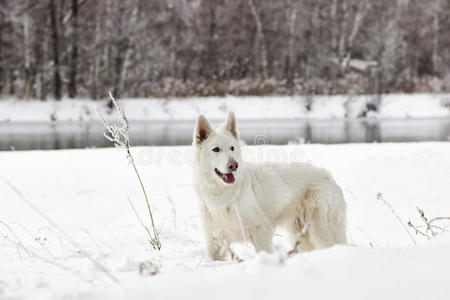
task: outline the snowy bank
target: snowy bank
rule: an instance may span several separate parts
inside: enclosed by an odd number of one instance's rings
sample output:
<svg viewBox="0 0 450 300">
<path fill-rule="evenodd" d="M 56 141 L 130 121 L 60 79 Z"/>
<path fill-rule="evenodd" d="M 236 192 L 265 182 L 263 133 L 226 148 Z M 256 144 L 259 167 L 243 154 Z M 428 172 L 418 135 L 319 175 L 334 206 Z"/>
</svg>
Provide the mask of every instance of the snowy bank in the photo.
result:
<svg viewBox="0 0 450 300">
<path fill-rule="evenodd" d="M 285 97 L 236 97 L 232 96 L 222 97 L 171 99 L 127 99 L 120 101 L 130 120 L 148 120 L 153 121 L 176 120 L 194 120 L 201 112 L 211 119 L 221 119 L 229 111 L 233 111 L 242 119 L 331 119 L 356 118 L 366 116 L 377 118 L 435 118 L 450 117 L 450 94 L 389 94 L 383 96 L 378 112 L 367 111 L 367 104 L 375 102 L 376 96 L 316 96 L 311 100 L 310 111 L 306 109 L 307 99 L 301 96 Z M 29 101 L 6 99 L 0 101 L 0 122 L 33 121 L 82 121 L 97 120 L 96 106 L 103 115 L 108 116 L 112 112 L 106 105 L 107 101 L 78 100 L 48 101 L 42 102 L 33 100 Z"/>
<path fill-rule="evenodd" d="M 250 161 L 304 161 L 328 168 L 342 188 L 348 204 L 348 237 L 353 246 L 343 246 L 286 257 L 288 248 L 282 231 L 275 238 L 276 254 L 258 254 L 245 246 L 235 247 L 236 253 L 245 258 L 244 262 L 213 262 L 204 256 L 197 202 L 192 186 L 190 166 L 192 159 L 192 147 L 140 147 L 132 149 L 145 184 L 148 188 L 163 246 L 160 253 L 151 250 L 144 231 L 128 203 L 128 196 L 143 220 L 147 221 L 142 194 L 131 168 L 120 149 L 0 152 L 0 299 L 218 299 L 331 299 L 447 299 L 450 292 L 448 281 L 450 234 L 444 233 L 430 241 L 411 231 L 415 244 L 389 209 L 376 195 L 381 193 L 405 224 L 409 220 L 417 226 L 422 224 L 416 208 L 422 208 L 428 218 L 450 215 L 450 143 L 313 145 L 266 146 L 244 147 L 244 156 Z M 116 284 L 81 253 L 80 247 L 120 282 Z M 65 232 L 50 224 L 26 204 L 25 198 Z M 68 236 L 78 243 L 76 248 L 68 242 Z M 159 274 L 149 275 L 154 268 L 159 268 Z"/>
</svg>

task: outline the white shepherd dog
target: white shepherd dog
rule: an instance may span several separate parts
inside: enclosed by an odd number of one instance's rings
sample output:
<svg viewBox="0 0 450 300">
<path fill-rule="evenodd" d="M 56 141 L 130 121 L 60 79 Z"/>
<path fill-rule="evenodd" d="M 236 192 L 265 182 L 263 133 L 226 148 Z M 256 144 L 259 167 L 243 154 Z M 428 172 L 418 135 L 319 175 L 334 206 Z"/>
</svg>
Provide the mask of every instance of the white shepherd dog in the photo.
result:
<svg viewBox="0 0 450 300">
<path fill-rule="evenodd" d="M 208 255 L 215 260 L 222 260 L 226 258 L 230 243 L 251 241 L 257 251 L 265 251 L 269 253 L 273 251 L 272 239 L 275 229 L 279 226 L 286 229 L 294 251 L 304 251 L 346 243 L 346 204 L 341 190 L 328 171 L 308 164 L 295 162 L 287 164 L 276 163 L 258 164 L 243 161 L 237 130 L 237 123 L 234 113 L 230 112 L 226 121 L 215 131 L 203 115 L 198 116 L 193 139 L 195 151 L 194 179 L 196 190 L 201 201 L 200 205 Z"/>
</svg>

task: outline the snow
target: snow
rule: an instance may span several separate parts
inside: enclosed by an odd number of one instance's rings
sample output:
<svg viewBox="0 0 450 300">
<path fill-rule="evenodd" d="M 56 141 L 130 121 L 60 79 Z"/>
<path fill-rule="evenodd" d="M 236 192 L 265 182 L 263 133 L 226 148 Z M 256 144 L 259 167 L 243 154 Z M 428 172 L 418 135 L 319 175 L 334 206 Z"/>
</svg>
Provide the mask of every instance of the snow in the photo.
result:
<svg viewBox="0 0 450 300">
<path fill-rule="evenodd" d="M 370 69 L 371 68 L 377 67 L 378 63 L 377 61 L 364 60 L 356 59 L 350 59 L 348 64 L 349 64 L 350 67 L 362 72 L 364 72 Z"/>
<path fill-rule="evenodd" d="M 197 202 L 191 182 L 192 149 L 188 147 L 137 147 L 132 150 L 150 196 L 157 225 L 161 230 L 162 250 L 158 252 L 150 248 L 144 231 L 128 203 L 128 196 L 144 221 L 148 220 L 142 194 L 132 169 L 120 149 L 0 152 L 0 299 L 203 299 L 331 299 L 447 299 L 450 292 L 448 278 L 450 234 L 444 233 L 431 240 L 413 234 L 416 245 L 396 218 L 377 196 L 379 192 L 405 223 L 409 220 L 416 226 L 422 224 L 416 208 L 422 208 L 428 218 L 450 215 L 450 142 L 437 143 L 258 146 L 246 146 L 243 154 L 250 161 L 309 161 L 316 165 L 328 168 L 342 188 L 348 204 L 348 229 L 351 245 L 286 256 L 288 249 L 282 231 L 275 238 L 276 254 L 256 253 L 246 245 L 233 245 L 235 251 L 244 261 L 213 262 L 204 256 Z M 80 249 L 106 268 L 119 283 L 115 283 L 91 262 Z M 28 205 L 12 187 L 53 221 L 53 226 Z M 160 269 L 157 275 L 148 275 L 154 269 Z M 70 244 L 69 239 L 74 239 L 76 246 Z"/>
<path fill-rule="evenodd" d="M 379 113 L 387 118 L 407 118 L 440 117 L 449 117 L 447 108 L 447 112 L 439 106 L 436 99 L 427 101 L 422 101 L 421 99 L 413 97 L 408 97 L 408 95 L 398 95 L 394 96 L 388 95 L 383 99 L 383 106 L 380 107 Z M 443 98 L 442 103 L 448 103 L 450 100 L 450 95 Z"/>
<path fill-rule="evenodd" d="M 341 61 L 340 59 L 336 58 L 332 58 L 331 61 L 337 65 L 343 67 L 345 67 L 346 63 L 350 67 L 358 71 L 362 72 L 366 72 L 371 69 L 369 68 L 373 68 L 377 67 L 378 63 L 377 61 L 366 60 L 356 59 L 352 59 L 348 57 L 346 57 Z"/>
<path fill-rule="evenodd" d="M 301 96 L 241 97 L 228 96 L 224 97 L 194 98 L 160 99 L 130 99 L 122 100 L 121 104 L 130 120 L 150 120 L 154 121 L 169 120 L 194 120 L 201 112 L 211 119 L 221 119 L 226 112 L 233 111 L 242 119 L 330 119 L 357 118 L 363 116 L 366 111 L 367 103 L 372 103 L 378 96 L 337 96 L 314 96 L 311 107 L 311 112 L 306 110 L 306 98 Z M 103 115 L 109 118 L 110 112 L 106 105 L 106 101 L 78 100 L 65 99 L 59 102 L 30 100 L 5 99 L 0 101 L 0 122 L 39 121 L 84 121 L 97 120 L 96 106 Z M 417 118 L 450 117 L 450 94 L 383 94 L 379 112 L 371 112 L 369 117 L 378 118 Z"/>
</svg>

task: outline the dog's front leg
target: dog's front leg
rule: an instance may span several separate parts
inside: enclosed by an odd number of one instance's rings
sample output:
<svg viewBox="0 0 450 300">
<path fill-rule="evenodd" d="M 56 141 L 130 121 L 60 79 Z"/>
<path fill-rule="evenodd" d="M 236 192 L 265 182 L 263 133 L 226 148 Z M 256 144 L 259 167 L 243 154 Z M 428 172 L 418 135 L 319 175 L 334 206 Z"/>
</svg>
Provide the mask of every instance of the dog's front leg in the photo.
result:
<svg viewBox="0 0 450 300">
<path fill-rule="evenodd" d="M 257 252 L 264 251 L 268 253 L 272 253 L 273 251 L 273 242 L 272 244 L 273 229 L 267 226 L 260 226 L 251 236 L 251 240 Z"/>
<path fill-rule="evenodd" d="M 205 205 L 201 205 L 200 210 L 202 218 L 202 223 L 205 237 L 206 247 L 206 251 L 209 257 L 214 260 L 225 260 L 228 248 L 228 246 L 223 237 L 222 232 L 219 228 L 216 227 L 215 223 L 211 214 Z"/>
<path fill-rule="evenodd" d="M 209 257 L 214 260 L 225 260 L 227 253 L 228 249 L 228 245 L 227 244 L 222 238 L 213 236 L 209 236 L 206 242 L 206 249 Z"/>
</svg>

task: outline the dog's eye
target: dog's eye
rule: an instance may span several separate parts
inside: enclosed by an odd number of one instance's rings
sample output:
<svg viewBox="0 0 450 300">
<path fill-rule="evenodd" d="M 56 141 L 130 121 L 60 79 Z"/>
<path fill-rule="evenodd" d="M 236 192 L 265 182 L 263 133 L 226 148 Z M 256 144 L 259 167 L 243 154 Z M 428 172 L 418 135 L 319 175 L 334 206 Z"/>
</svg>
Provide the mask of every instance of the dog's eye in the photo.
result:
<svg viewBox="0 0 450 300">
<path fill-rule="evenodd" d="M 231 148 L 231 151 L 234 151 L 234 146 L 231 146 L 230 150 Z"/>
<path fill-rule="evenodd" d="M 220 150 L 220 148 L 218 147 L 216 147 L 212 149 L 212 151 L 217 152 L 221 151 Z"/>
</svg>

